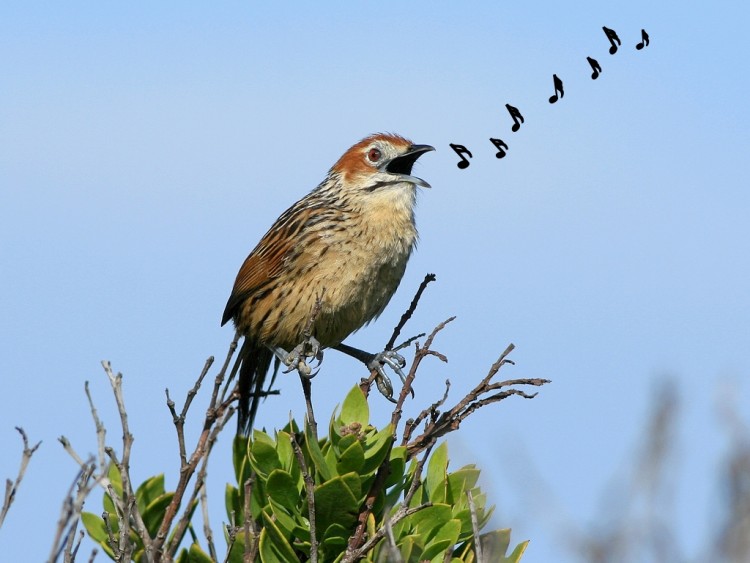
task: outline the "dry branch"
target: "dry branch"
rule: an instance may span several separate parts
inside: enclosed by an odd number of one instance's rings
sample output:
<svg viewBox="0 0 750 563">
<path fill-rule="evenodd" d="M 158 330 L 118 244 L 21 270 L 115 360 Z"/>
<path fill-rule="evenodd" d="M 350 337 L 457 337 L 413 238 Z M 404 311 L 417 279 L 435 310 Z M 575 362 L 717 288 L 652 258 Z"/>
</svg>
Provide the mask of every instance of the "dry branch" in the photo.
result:
<svg viewBox="0 0 750 563">
<path fill-rule="evenodd" d="M 15 481 L 6 480 L 6 484 L 3 504 L 0 510 L 0 529 L 2 526 L 5 518 L 15 498 L 17 491 L 24 476 L 31 458 L 41 444 L 41 441 L 32 447 L 29 447 L 28 437 L 22 428 L 15 427 L 21 436 L 23 443 L 23 450 L 18 474 Z"/>
</svg>

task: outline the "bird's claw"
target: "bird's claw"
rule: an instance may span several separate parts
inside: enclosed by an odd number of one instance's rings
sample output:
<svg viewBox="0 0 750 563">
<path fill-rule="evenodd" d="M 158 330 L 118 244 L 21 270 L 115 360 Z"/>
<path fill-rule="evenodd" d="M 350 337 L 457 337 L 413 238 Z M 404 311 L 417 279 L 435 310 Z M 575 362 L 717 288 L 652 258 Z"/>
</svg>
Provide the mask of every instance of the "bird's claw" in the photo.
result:
<svg viewBox="0 0 750 563">
<path fill-rule="evenodd" d="M 390 401 L 394 403 L 396 402 L 393 396 L 393 387 L 389 377 L 385 373 L 384 366 L 388 365 L 399 377 L 404 385 L 406 381 L 406 377 L 402 370 L 406 365 L 406 360 L 399 354 L 392 350 L 387 350 L 374 355 L 367 365 L 370 370 L 377 373 L 375 380 L 378 391 Z"/>
<path fill-rule="evenodd" d="M 288 373 L 295 370 L 303 377 L 310 379 L 317 375 L 323 358 L 323 352 L 318 341 L 314 337 L 310 336 L 297 346 L 282 359 L 283 363 L 289 368 L 283 373 Z M 311 367 L 307 362 L 307 357 L 317 361 L 316 365 Z"/>
</svg>

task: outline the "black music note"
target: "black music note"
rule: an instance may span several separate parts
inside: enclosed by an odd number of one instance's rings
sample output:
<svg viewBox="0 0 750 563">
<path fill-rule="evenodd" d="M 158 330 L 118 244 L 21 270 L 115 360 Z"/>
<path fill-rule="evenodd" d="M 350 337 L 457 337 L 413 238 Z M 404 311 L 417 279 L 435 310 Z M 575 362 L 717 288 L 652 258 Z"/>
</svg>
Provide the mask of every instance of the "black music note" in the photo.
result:
<svg viewBox="0 0 750 563">
<path fill-rule="evenodd" d="M 592 79 L 597 79 L 602 70 L 598 62 L 594 59 L 590 57 L 587 57 L 587 60 L 592 68 L 593 72 L 591 76 Z"/>
<path fill-rule="evenodd" d="M 516 107 L 512 106 L 509 104 L 505 104 L 506 108 L 510 114 L 514 121 L 514 125 L 511 128 L 513 132 L 517 132 L 520 128 L 520 124 L 524 122 L 524 118 Z"/>
<path fill-rule="evenodd" d="M 621 45 L 621 41 L 615 31 L 604 26 L 602 28 L 611 44 L 609 51 L 610 54 L 614 55 L 618 49 L 617 45 Z"/>
<path fill-rule="evenodd" d="M 555 94 L 549 98 L 549 103 L 552 104 L 556 103 L 558 100 L 564 96 L 563 83 L 557 76 L 556 74 L 553 74 L 553 81 L 555 90 Z M 559 97 L 557 96 L 559 92 Z"/>
<path fill-rule="evenodd" d="M 467 158 L 462 154 L 467 154 L 471 158 L 473 157 L 472 153 L 464 146 L 462 145 L 450 143 L 450 147 L 456 152 L 461 159 L 462 160 L 456 164 L 459 169 L 466 169 L 470 164 Z"/>
<path fill-rule="evenodd" d="M 497 149 L 500 151 L 496 153 L 496 158 L 500 159 L 506 156 L 506 150 L 509 148 L 507 144 L 500 139 L 491 138 L 489 139 Z"/>
<path fill-rule="evenodd" d="M 636 47 L 637 50 L 640 50 L 649 45 L 649 36 L 647 32 L 643 29 L 641 30 L 642 40 L 642 41 L 637 44 Z"/>
</svg>

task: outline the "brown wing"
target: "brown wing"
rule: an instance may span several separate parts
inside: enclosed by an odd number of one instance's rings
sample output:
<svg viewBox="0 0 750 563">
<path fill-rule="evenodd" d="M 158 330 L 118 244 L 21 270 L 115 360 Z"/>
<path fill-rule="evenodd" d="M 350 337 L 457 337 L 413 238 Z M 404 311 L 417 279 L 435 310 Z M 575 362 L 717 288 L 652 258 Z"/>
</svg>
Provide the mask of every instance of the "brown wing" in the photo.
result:
<svg viewBox="0 0 750 563">
<path fill-rule="evenodd" d="M 283 224 L 280 218 L 264 236 L 255 248 L 246 259 L 239 271 L 231 294 L 226 305 L 222 319 L 222 326 L 228 322 L 237 312 L 242 303 L 280 275 L 282 271 L 285 257 L 293 247 L 293 238 L 282 234 L 287 230 L 282 228 Z"/>
<path fill-rule="evenodd" d="M 314 191 L 285 211 L 277 220 L 246 259 L 238 274 L 222 318 L 222 327 L 230 319 L 235 316 L 244 301 L 256 294 L 280 275 L 288 264 L 297 260 L 302 252 L 300 241 L 304 239 L 304 231 L 314 228 L 328 218 L 333 210 L 332 205 Z"/>
</svg>

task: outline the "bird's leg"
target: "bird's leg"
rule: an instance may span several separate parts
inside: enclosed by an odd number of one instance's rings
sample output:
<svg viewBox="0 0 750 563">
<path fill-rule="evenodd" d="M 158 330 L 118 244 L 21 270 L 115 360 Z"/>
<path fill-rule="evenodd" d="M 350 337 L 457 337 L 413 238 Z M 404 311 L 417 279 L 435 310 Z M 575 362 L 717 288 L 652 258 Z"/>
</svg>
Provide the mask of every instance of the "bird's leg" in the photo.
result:
<svg viewBox="0 0 750 563">
<path fill-rule="evenodd" d="M 376 371 L 377 375 L 375 380 L 379 391 L 389 400 L 395 403 L 392 384 L 384 369 L 385 364 L 395 371 L 403 383 L 407 380 L 402 368 L 406 367 L 406 362 L 403 356 L 392 350 L 387 350 L 374 354 L 341 343 L 333 347 L 333 348 L 342 352 L 361 361 L 372 371 Z"/>
<path fill-rule="evenodd" d="M 317 373 L 323 358 L 323 352 L 319 343 L 316 338 L 312 336 L 308 336 L 290 352 L 288 352 L 282 348 L 277 346 L 268 346 L 271 350 L 282 363 L 289 368 L 285 373 L 297 370 L 301 376 L 311 380 Z M 307 358 L 313 358 L 318 362 L 314 369 L 306 362 Z"/>
</svg>

